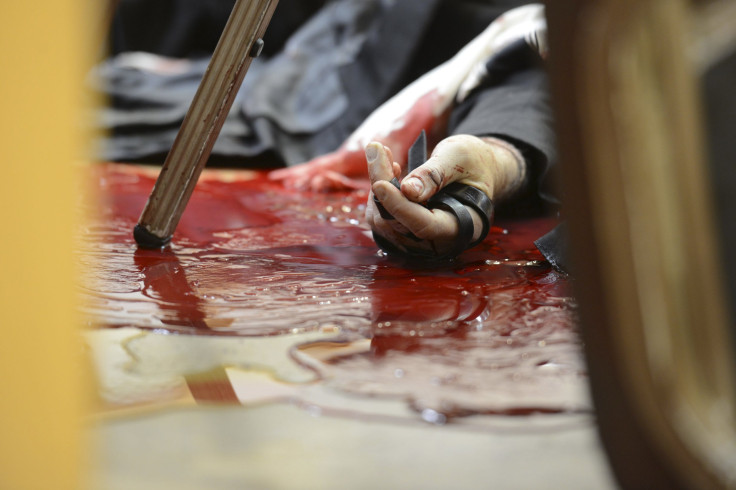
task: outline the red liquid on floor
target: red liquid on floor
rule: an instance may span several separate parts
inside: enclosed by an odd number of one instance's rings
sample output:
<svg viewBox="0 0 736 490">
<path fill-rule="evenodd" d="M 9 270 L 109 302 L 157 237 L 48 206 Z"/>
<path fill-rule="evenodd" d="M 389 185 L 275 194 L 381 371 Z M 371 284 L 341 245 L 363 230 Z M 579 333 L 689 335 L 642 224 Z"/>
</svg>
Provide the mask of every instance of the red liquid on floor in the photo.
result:
<svg viewBox="0 0 736 490">
<path fill-rule="evenodd" d="M 257 173 L 210 173 L 201 179 L 176 232 L 171 248 L 163 251 L 138 250 L 131 233 L 156 178 L 135 167 L 103 164 L 90 170 L 93 185 L 99 188 L 104 202 L 85 229 L 80 259 L 85 273 L 83 288 L 86 312 L 93 326 L 108 328 L 129 326 L 181 334 L 245 336 L 275 336 L 336 326 L 335 348 L 358 339 L 370 339 L 370 350 L 346 355 L 330 354 L 330 342 L 300 346 L 297 354 L 318 360 L 320 374 L 334 389 L 354 393 L 406 397 L 414 408 L 427 417 L 482 413 L 519 413 L 579 410 L 582 405 L 565 391 L 570 384 L 579 383 L 583 372 L 574 325 L 574 308 L 566 278 L 552 270 L 531 243 L 555 225 L 550 218 L 498 223 L 481 246 L 462 254 L 458 261 L 441 266 L 419 267 L 396 262 L 380 254 L 364 225 L 365 191 L 322 194 L 291 191 Z"/>
</svg>

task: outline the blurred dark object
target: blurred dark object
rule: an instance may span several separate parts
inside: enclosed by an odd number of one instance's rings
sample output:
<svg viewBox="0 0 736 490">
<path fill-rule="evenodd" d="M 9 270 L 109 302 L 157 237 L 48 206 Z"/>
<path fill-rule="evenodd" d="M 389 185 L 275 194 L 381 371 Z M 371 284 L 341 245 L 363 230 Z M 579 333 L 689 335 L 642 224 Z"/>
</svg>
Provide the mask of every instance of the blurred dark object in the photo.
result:
<svg viewBox="0 0 736 490">
<path fill-rule="evenodd" d="M 213 52 L 236 0 L 119 0 L 113 20 L 109 40 L 111 56 L 124 52 L 142 51 L 175 58 L 189 58 L 207 56 Z M 324 4 L 326 0 L 282 0 L 277 14 L 273 18 L 264 39 L 265 43 L 263 54 L 270 55 L 280 50 L 288 36 L 292 33 Z"/>
<path fill-rule="evenodd" d="M 619 484 L 626 489 L 703 489 L 736 487 L 736 408 L 734 351 L 729 332 L 733 324 L 726 285 L 734 282 L 733 243 L 734 150 L 732 141 L 734 105 L 733 51 L 708 67 L 709 50 L 702 37 L 714 38 L 717 30 L 697 28 L 706 18 L 720 20 L 726 34 L 736 25 L 734 2 L 664 2 L 633 0 L 557 1 L 548 3 L 552 95 L 555 99 L 565 202 L 570 228 L 570 254 L 581 318 L 581 328 L 600 434 Z M 704 125 L 699 95 L 704 88 L 709 126 Z M 712 167 L 706 160 L 709 142 Z"/>
<path fill-rule="evenodd" d="M 732 318 L 736 318 L 736 252 L 736 187 L 736 50 L 732 50 L 705 69 L 702 78 L 702 91 L 705 111 L 706 137 L 709 153 L 709 159 L 718 227 L 721 238 L 721 255 L 728 284 L 729 303 Z M 733 334 L 736 338 L 736 322 L 733 322 L 734 330 Z"/>
</svg>

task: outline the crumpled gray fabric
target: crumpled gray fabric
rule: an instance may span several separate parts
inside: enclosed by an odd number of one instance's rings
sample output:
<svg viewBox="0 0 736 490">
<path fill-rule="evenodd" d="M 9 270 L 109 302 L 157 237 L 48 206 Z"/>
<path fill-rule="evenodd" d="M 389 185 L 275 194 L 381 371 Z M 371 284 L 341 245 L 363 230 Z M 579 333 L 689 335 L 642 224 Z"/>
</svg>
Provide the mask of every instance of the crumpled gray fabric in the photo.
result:
<svg viewBox="0 0 736 490">
<path fill-rule="evenodd" d="M 300 145 L 299 138 L 315 133 L 338 119 L 348 108 L 348 101 L 339 74 L 340 68 L 354 60 L 367 38 L 376 27 L 375 19 L 392 4 L 393 0 L 335 0 L 327 5 L 308 21 L 289 39 L 283 51 L 270 59 L 256 58 L 251 65 L 213 150 L 213 155 L 254 157 L 268 151 L 276 152 L 288 165 L 298 164 L 315 156 L 308 145 Z M 110 102 L 95 114 L 95 125 L 105 133 L 97 152 L 100 159 L 115 161 L 135 161 L 168 152 L 207 66 L 208 58 L 189 60 L 166 58 L 147 53 L 123 53 L 102 63 L 91 72 L 90 85 Z"/>
<path fill-rule="evenodd" d="M 250 118 L 266 117 L 286 131 L 292 133 L 313 133 L 331 123 L 347 109 L 348 101 L 338 72 L 339 68 L 353 61 L 359 52 L 370 29 L 375 28 L 372 22 L 382 3 L 378 0 L 349 0 L 330 3 L 288 40 L 283 51 L 267 62 L 267 67 L 254 73 L 249 73 L 243 85 L 244 94 L 242 105 L 243 114 Z"/>
<path fill-rule="evenodd" d="M 95 150 L 99 159 L 114 161 L 133 161 L 167 153 L 173 142 L 209 62 L 208 58 L 190 60 L 165 58 L 147 53 L 123 53 L 100 64 L 91 72 L 89 85 L 102 94 L 109 102 L 94 112 L 94 125 L 105 134 L 100 140 Z M 228 156 L 244 155 L 243 141 L 254 141 L 253 132 L 242 118 L 234 104 L 215 146 L 218 154 Z M 249 145 L 252 155 L 262 152 L 265 148 Z M 251 67 L 256 71 L 261 63 L 256 61 Z M 243 98 L 239 93 L 235 104 Z"/>
</svg>

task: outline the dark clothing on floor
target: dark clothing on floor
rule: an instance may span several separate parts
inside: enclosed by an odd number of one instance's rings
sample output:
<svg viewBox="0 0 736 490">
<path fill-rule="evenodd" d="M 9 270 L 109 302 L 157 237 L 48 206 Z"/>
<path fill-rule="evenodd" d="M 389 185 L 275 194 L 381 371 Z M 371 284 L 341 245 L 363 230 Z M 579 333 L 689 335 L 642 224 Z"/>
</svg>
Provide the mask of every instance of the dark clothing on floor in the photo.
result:
<svg viewBox="0 0 736 490">
<path fill-rule="evenodd" d="M 254 61 L 213 152 L 213 159 L 248 167 L 262 158 L 276 166 L 297 164 L 336 149 L 374 109 L 427 70 L 450 58 L 506 10 L 525 2 L 436 0 L 348 0 L 332 1 L 281 0 L 267 31 L 265 53 Z M 102 148 L 100 158 L 118 161 L 161 161 L 170 147 L 207 64 L 207 51 L 213 49 L 233 0 L 122 0 L 113 24 L 111 43 L 114 55 L 98 68 L 99 88 L 110 96 L 111 105 L 102 112 L 101 125 L 111 133 Z M 551 161 L 554 148 L 543 68 L 526 50 L 525 66 L 501 67 L 510 73 L 502 74 L 459 107 L 454 118 L 455 130 L 478 134 L 498 134 L 528 147 L 535 157 Z M 190 59 L 187 63 L 148 70 L 137 68 L 137 61 L 129 54 L 135 50 Z M 298 30 L 284 40 L 290 29 Z"/>
</svg>

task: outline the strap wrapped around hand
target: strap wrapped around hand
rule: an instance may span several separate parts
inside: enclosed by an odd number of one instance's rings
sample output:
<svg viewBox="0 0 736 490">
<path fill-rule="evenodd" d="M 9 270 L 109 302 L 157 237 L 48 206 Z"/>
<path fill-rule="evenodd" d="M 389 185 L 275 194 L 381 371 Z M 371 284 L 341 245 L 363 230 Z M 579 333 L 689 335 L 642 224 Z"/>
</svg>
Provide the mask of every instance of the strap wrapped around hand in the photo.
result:
<svg viewBox="0 0 736 490">
<path fill-rule="evenodd" d="M 471 248 L 479 244 L 486 238 L 493 220 L 494 214 L 494 205 L 490 198 L 483 192 L 477 188 L 472 186 L 456 182 L 454 182 L 442 189 L 428 201 L 428 208 L 438 207 L 431 204 L 442 196 L 442 202 L 446 202 L 448 197 L 453 198 L 461 203 L 474 209 L 481 218 L 483 226 L 481 233 L 478 239 L 472 243 L 468 244 L 466 248 Z M 472 237 L 472 226 L 471 228 L 471 239 Z"/>
<path fill-rule="evenodd" d="M 449 212 L 454 215 L 458 223 L 458 233 L 453 246 L 449 252 L 441 256 L 431 255 L 428 251 L 416 249 L 408 249 L 408 253 L 404 252 L 385 238 L 374 233 L 374 239 L 379 246 L 388 253 L 401 256 L 440 260 L 454 258 L 466 249 L 474 247 L 483 241 L 489 232 L 494 215 L 494 205 L 490 198 L 482 191 L 475 187 L 465 184 L 454 182 L 439 190 L 425 205 L 429 209 L 439 208 Z M 409 153 L 409 166 L 412 171 L 426 161 L 426 135 L 423 131 L 412 146 Z M 480 236 L 471 243 L 474 232 L 474 223 L 470 212 L 467 207 L 474 209 L 481 218 L 483 227 Z M 374 194 L 374 203 L 379 213 L 383 219 L 395 219 L 383 206 Z M 400 188 L 398 179 L 394 178 L 390 181 L 395 187 Z"/>
<path fill-rule="evenodd" d="M 394 216 L 389 213 L 374 194 L 373 199 L 375 206 L 379 212 L 380 216 L 384 219 L 391 220 L 395 219 Z M 400 185 L 398 179 L 395 177 L 389 182 L 393 185 L 398 189 L 400 189 Z"/>
</svg>

